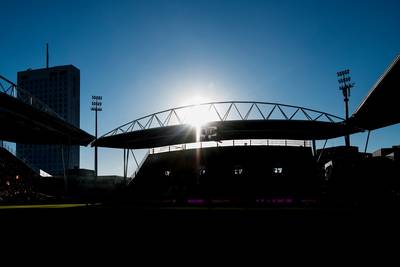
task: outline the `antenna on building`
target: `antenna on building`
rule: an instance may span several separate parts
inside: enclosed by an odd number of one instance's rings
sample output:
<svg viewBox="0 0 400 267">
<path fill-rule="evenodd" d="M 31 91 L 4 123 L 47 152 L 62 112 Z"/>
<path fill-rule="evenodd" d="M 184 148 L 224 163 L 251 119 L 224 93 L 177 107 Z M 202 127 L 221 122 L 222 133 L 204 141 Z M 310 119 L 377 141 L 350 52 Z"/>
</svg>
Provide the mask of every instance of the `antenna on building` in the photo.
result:
<svg viewBox="0 0 400 267">
<path fill-rule="evenodd" d="M 49 68 L 49 56 L 48 43 L 46 43 L 46 68 Z"/>
</svg>

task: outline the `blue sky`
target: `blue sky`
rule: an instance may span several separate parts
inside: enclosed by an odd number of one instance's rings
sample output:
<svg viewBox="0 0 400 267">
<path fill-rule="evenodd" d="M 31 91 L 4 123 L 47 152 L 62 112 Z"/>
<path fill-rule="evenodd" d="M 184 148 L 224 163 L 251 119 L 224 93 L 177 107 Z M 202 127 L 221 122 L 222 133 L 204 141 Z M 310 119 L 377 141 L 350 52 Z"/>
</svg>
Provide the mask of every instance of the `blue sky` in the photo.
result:
<svg viewBox="0 0 400 267">
<path fill-rule="evenodd" d="M 286 103 L 320 110 L 343 116 L 343 100 L 337 84 L 336 71 L 347 68 L 351 69 L 351 75 L 356 84 L 351 96 L 350 109 L 352 113 L 377 79 L 400 51 L 400 1 L 394 1 L 155 1 L 53 1 L 31 0 L 15 1 L 1 0 L 1 8 L 0 74 L 16 81 L 16 71 L 43 67 L 45 63 L 45 43 L 50 42 L 50 65 L 73 64 L 81 70 L 81 128 L 93 134 L 94 129 L 94 115 L 89 108 L 91 95 L 102 95 L 104 108 L 99 118 L 99 133 L 102 134 L 124 123 L 147 114 L 186 103 L 191 96 L 200 95 L 210 100 L 251 100 Z M 122 174 L 122 152 L 108 149 L 100 149 L 99 174 Z M 396 125 L 371 133 L 369 151 L 400 143 L 399 137 L 400 127 Z M 92 149 L 81 148 L 81 168 L 93 168 Z M 353 144 L 364 147 L 366 133 L 352 137 Z M 329 141 L 330 145 L 339 144 L 341 141 Z"/>
</svg>

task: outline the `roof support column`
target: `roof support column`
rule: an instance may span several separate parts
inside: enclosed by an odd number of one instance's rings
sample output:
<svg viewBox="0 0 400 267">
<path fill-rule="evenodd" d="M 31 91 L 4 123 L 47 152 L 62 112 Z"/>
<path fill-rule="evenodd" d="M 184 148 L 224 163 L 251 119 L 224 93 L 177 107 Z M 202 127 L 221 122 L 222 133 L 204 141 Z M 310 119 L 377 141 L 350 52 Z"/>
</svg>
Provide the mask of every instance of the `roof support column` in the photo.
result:
<svg viewBox="0 0 400 267">
<path fill-rule="evenodd" d="M 314 140 L 316 139 L 312 140 L 312 144 L 313 154 L 315 158 L 316 156 L 316 140 Z"/>
<path fill-rule="evenodd" d="M 364 153 L 368 152 L 367 151 L 367 149 L 369 141 L 370 133 L 371 132 L 369 129 L 367 136 L 367 138 L 365 146 Z"/>
</svg>

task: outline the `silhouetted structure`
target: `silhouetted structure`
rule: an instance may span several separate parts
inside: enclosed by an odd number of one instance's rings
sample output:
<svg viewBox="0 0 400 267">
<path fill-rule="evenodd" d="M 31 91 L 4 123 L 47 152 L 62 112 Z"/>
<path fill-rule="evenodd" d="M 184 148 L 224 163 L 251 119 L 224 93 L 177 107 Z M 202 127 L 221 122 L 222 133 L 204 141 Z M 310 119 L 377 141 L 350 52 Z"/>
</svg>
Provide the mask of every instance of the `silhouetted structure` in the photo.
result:
<svg viewBox="0 0 400 267">
<path fill-rule="evenodd" d="M 0 146 L 0 202 L 18 202 L 35 201 L 37 198 L 37 193 L 36 189 L 35 184 L 39 176 L 37 173 L 23 162 L 17 158 L 10 152 L 4 148 Z"/>
<path fill-rule="evenodd" d="M 102 111 L 102 96 L 92 96 L 92 103 L 91 110 L 94 111 L 95 111 L 95 137 L 97 140 L 98 134 L 98 114 L 96 114 L 100 111 Z M 94 166 L 95 172 L 95 176 L 98 176 L 98 150 L 96 145 L 95 147 Z"/>
<path fill-rule="evenodd" d="M 215 147 L 150 154 L 130 185 L 130 196 L 141 204 L 203 205 L 279 206 L 301 206 L 320 203 L 320 180 L 316 163 L 310 147 L 274 146 L 248 146 Z"/>
<path fill-rule="evenodd" d="M 398 183 L 394 177 L 400 175 L 396 151 L 390 151 L 391 157 L 373 157 L 367 153 L 360 153 L 356 147 L 350 147 L 348 137 L 344 147 L 324 148 L 315 152 L 315 140 L 325 140 L 383 127 L 400 122 L 399 113 L 393 110 L 398 92 L 396 88 L 399 84 L 400 56 L 394 62 L 379 80 L 354 114 L 349 118 L 346 104 L 346 120 L 324 112 L 277 103 L 250 102 L 240 101 L 207 103 L 170 109 L 151 114 L 132 121 L 114 129 L 95 141 L 92 145 L 124 149 L 124 174 L 127 175 L 130 151 L 139 169 L 131 177 L 130 190 L 127 195 L 139 203 L 167 203 L 177 205 L 241 204 L 248 205 L 273 204 L 296 205 L 308 204 L 341 207 L 348 207 L 397 204 L 400 194 Z M 142 148 L 150 148 L 151 153 L 146 156 L 142 164 L 138 164 L 132 150 Z M 267 142 L 266 146 L 252 146 L 250 142 L 262 139 L 277 139 L 285 145 L 271 146 Z M 344 77 L 342 89 L 347 104 L 349 94 L 350 79 Z M 202 114 L 209 122 L 199 124 L 196 120 L 196 108 L 203 110 Z M 193 149 L 186 149 L 186 144 L 200 141 L 200 147 Z M 235 141 L 249 140 L 250 146 L 235 146 Z M 295 147 L 289 144 L 293 141 L 304 141 L 304 147 Z M 167 153 L 153 153 L 161 146 L 168 146 Z M 218 144 L 230 140 L 234 143 L 231 147 L 218 146 Z M 202 142 L 215 143 L 214 147 L 202 147 Z M 171 146 L 182 146 L 182 150 L 171 152 Z M 387 103 L 391 103 L 390 114 L 384 108 Z M 313 142 L 313 152 L 305 143 Z M 232 112 L 237 113 L 235 118 L 230 117 Z M 240 105 L 247 105 L 243 112 Z M 377 112 L 378 118 L 370 109 Z"/>
<path fill-rule="evenodd" d="M 71 65 L 62 66 L 18 72 L 18 85 L 41 100 L 68 122 L 79 128 L 80 122 L 80 70 Z M 79 146 L 67 146 L 63 148 L 61 146 L 45 145 L 21 144 L 17 144 L 17 156 L 27 159 L 30 163 L 41 169 L 53 175 L 62 174 L 64 169 L 79 167 Z"/>
<path fill-rule="evenodd" d="M 42 189 L 49 184 L 49 189 L 62 188 L 58 192 L 80 199 L 105 199 L 111 197 L 139 205 L 186 205 L 193 206 L 226 205 L 260 207 L 367 207 L 375 206 L 384 207 L 400 204 L 399 165 L 399 146 L 383 149 L 372 154 L 359 152 L 357 147 L 343 146 L 315 150 L 315 140 L 323 140 L 376 129 L 400 122 L 400 117 L 391 106 L 389 110 L 381 109 L 388 103 L 395 104 L 393 99 L 398 93 L 395 89 L 399 84 L 399 56 L 373 88 L 357 110 L 348 120 L 323 112 L 302 107 L 273 103 L 240 101 L 207 103 L 170 109 L 151 114 L 129 122 L 113 130 L 94 141 L 90 145 L 124 149 L 124 177 L 103 177 L 98 181 L 92 171 L 75 169 L 55 178 L 40 178 Z M 33 111 L 35 121 L 42 121 L 49 116 L 51 126 L 56 130 L 53 136 L 46 131 L 51 140 L 64 144 L 69 140 L 86 145 L 93 138 L 53 117 L 44 111 L 33 108 L 33 98 L 28 97 L 28 104 L 0 93 L 0 99 L 5 108 L 0 111 L 6 112 L 2 119 L 17 118 L 26 124 L 26 110 Z M 149 148 L 140 165 L 135 156 L 134 149 Z M 4 129 L 0 131 L 1 136 L 11 138 L 20 123 L 13 125 L 12 130 Z M 138 168 L 132 176 L 128 176 L 130 154 Z M 23 140 L 37 140 L 24 132 L 17 136 Z M 24 108 L 22 114 L 19 109 L 13 109 L 13 103 Z M 34 131 L 30 124 L 24 126 L 29 132 Z M 69 129 L 63 136 L 60 129 Z M 207 122 L 201 122 L 198 118 L 206 118 Z M 123 189 L 126 181 L 129 186 Z M 70 186 L 65 187 L 65 180 Z"/>
<path fill-rule="evenodd" d="M 350 71 L 348 69 L 343 71 L 337 72 L 337 75 L 339 79 L 338 81 L 340 85 L 340 87 L 339 87 L 342 92 L 344 97 L 345 109 L 345 119 L 348 120 L 349 118 L 349 110 L 348 105 L 350 94 L 351 96 L 350 89 L 354 87 L 354 83 L 350 83 L 351 79 L 349 75 Z M 350 146 L 350 137 L 347 133 L 347 135 L 345 135 L 345 142 L 346 146 Z"/>
<path fill-rule="evenodd" d="M 331 205 L 368 207 L 375 206 L 386 207 L 400 204 L 400 183 L 398 179 L 400 172 L 400 161 L 379 153 L 374 153 L 374 155 L 367 153 L 360 153 L 356 147 L 334 147 L 327 149 L 326 148 L 319 164 L 324 167 L 324 186 L 323 190 L 327 203 Z M 320 149 L 318 153 L 323 152 Z"/>
<path fill-rule="evenodd" d="M 19 143 L 30 144 L 50 144 L 67 145 L 71 144 L 78 145 L 87 145 L 95 138 L 89 134 L 69 123 L 39 99 L 6 78 L 0 75 L 0 124 L 6 126 L 0 128 L 0 140 Z"/>
</svg>

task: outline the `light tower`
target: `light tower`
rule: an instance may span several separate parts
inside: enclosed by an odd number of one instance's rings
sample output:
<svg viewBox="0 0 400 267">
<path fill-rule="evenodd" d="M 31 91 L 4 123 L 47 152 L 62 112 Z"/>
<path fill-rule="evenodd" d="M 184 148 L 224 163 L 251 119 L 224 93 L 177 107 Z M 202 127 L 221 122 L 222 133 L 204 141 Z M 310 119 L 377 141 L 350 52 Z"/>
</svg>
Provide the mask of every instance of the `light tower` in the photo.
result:
<svg viewBox="0 0 400 267">
<path fill-rule="evenodd" d="M 102 96 L 92 96 L 92 103 L 91 110 L 94 111 L 95 111 L 95 137 L 97 141 L 97 124 L 98 126 L 97 119 L 98 118 L 97 113 L 100 111 L 102 111 Z M 97 146 L 95 146 L 95 157 L 94 161 L 95 173 L 96 179 L 98 175 L 98 164 L 97 160 L 98 156 L 97 150 Z"/>
<path fill-rule="evenodd" d="M 337 74 L 339 85 L 339 89 L 343 91 L 342 92 L 344 97 L 345 109 L 345 117 L 347 123 L 349 116 L 348 104 L 350 95 L 350 90 L 353 86 L 354 88 L 354 83 L 350 83 L 351 79 L 350 75 L 349 77 L 350 70 L 347 69 L 342 71 L 337 72 Z M 345 144 L 347 147 L 350 146 L 350 138 L 348 134 L 346 134 L 345 137 Z"/>
</svg>

